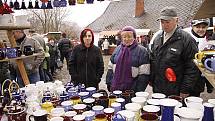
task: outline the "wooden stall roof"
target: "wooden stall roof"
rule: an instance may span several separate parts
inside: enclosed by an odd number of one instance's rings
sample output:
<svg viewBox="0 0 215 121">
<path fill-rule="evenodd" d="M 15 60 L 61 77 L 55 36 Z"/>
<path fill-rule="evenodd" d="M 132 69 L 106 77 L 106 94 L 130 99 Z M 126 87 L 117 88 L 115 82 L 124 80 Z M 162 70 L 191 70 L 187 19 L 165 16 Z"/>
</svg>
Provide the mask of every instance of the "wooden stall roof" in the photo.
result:
<svg viewBox="0 0 215 121">
<path fill-rule="evenodd" d="M 205 0 L 202 4 L 201 6 L 195 15 L 194 19 L 201 19 L 215 17 L 215 0 Z"/>
</svg>

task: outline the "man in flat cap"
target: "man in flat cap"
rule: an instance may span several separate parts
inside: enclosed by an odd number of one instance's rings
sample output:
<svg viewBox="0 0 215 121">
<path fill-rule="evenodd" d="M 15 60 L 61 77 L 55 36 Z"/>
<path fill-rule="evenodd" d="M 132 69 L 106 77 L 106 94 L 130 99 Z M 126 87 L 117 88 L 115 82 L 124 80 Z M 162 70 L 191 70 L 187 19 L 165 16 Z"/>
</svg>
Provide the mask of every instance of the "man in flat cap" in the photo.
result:
<svg viewBox="0 0 215 121">
<path fill-rule="evenodd" d="M 199 77 L 199 70 L 195 65 L 192 60 L 194 56 L 198 51 L 195 41 L 188 33 L 182 30 L 178 25 L 178 18 L 177 13 L 175 7 L 169 7 L 169 6 L 162 9 L 160 13 L 160 17 L 157 19 L 160 21 L 162 29 L 153 37 L 154 39 L 150 47 L 151 52 L 150 56 L 151 64 L 151 73 L 150 78 L 154 93 L 163 93 L 168 96 L 171 95 L 178 95 L 184 98 L 190 95 L 193 88 Z"/>
</svg>

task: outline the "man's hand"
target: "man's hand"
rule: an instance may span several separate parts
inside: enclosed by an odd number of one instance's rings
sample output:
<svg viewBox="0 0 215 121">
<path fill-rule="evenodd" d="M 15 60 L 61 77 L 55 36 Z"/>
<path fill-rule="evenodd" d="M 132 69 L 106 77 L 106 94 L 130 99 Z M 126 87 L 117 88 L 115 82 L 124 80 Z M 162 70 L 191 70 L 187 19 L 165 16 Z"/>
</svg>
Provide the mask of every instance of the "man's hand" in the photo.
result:
<svg viewBox="0 0 215 121">
<path fill-rule="evenodd" d="M 180 93 L 180 95 L 183 99 L 189 96 L 189 94 L 184 93 Z"/>
</svg>

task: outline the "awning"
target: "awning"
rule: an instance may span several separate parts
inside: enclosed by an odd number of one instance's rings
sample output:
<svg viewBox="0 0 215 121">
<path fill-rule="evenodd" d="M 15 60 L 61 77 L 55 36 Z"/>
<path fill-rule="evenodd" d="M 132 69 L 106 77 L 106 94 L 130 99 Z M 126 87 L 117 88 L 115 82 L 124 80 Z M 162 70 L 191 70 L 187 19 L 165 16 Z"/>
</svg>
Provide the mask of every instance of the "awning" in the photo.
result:
<svg viewBox="0 0 215 121">
<path fill-rule="evenodd" d="M 195 15 L 194 19 L 201 19 L 215 17 L 215 0 L 205 0 L 202 4 L 201 6 Z"/>
</svg>

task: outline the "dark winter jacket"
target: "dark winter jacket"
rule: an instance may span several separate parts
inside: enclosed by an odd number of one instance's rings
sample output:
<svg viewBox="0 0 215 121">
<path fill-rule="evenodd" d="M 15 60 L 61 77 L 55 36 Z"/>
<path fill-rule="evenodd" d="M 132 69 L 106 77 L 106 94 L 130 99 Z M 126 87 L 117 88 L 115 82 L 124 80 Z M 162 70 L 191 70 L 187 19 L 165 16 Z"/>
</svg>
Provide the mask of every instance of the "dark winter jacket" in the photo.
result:
<svg viewBox="0 0 215 121">
<path fill-rule="evenodd" d="M 149 56 L 147 51 L 146 48 L 140 45 L 137 45 L 136 47 L 130 50 L 131 52 L 131 60 L 132 70 L 133 83 L 131 87 L 133 88 L 130 88 L 136 92 L 139 91 L 145 91 L 146 88 L 148 84 L 150 71 Z M 122 45 L 119 45 L 115 50 L 112 55 L 109 62 L 108 67 L 108 71 L 106 77 L 106 83 L 108 86 L 112 84 L 111 83 L 113 79 L 116 67 L 116 64 L 120 55 L 120 53 L 122 50 Z"/>
<path fill-rule="evenodd" d="M 68 53 L 73 47 L 73 45 L 72 45 L 70 40 L 67 38 L 62 38 L 60 41 L 59 39 L 58 48 L 59 49 L 61 53 Z"/>
<path fill-rule="evenodd" d="M 194 56 L 198 51 L 198 49 L 195 43 L 195 41 L 190 35 L 179 28 L 177 28 L 171 38 L 168 40 L 163 45 L 163 31 L 156 36 L 153 43 L 151 47 L 151 55 L 150 59 L 151 63 L 151 79 L 153 88 L 153 92 L 158 92 L 163 93 L 167 95 L 179 95 L 179 93 L 188 93 L 195 88 L 198 88 L 193 86 L 198 82 L 199 75 L 199 71 L 193 61 Z M 174 74 L 169 74 L 171 75 L 175 75 L 176 76 L 175 81 L 170 80 L 166 74 L 167 68 L 168 68 L 172 69 Z"/>
<path fill-rule="evenodd" d="M 0 84 L 1 84 L 5 81 L 3 80 L 10 79 L 10 75 L 9 66 L 8 62 L 0 62 Z"/>
<path fill-rule="evenodd" d="M 82 83 L 80 84 L 85 84 L 86 87 L 88 87 L 92 86 L 98 88 L 98 85 L 101 80 L 100 78 L 101 78 L 104 72 L 104 64 L 101 52 L 99 48 L 97 46 L 93 45 L 94 40 L 94 36 L 89 48 L 85 47 L 83 40 L 83 35 L 82 37 L 83 32 L 82 30 L 82 33 L 80 38 L 82 43 L 82 44 L 75 46 L 70 57 L 69 62 L 69 72 L 71 76 L 72 81 L 76 84 Z M 92 35 L 93 34 L 91 30 L 87 29 L 84 30 L 85 31 L 91 31 Z"/>
</svg>

